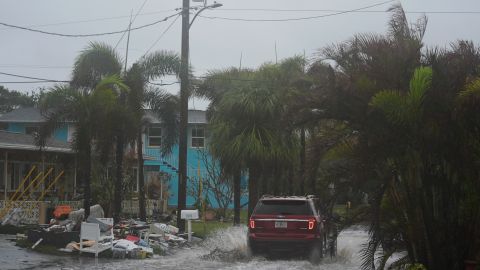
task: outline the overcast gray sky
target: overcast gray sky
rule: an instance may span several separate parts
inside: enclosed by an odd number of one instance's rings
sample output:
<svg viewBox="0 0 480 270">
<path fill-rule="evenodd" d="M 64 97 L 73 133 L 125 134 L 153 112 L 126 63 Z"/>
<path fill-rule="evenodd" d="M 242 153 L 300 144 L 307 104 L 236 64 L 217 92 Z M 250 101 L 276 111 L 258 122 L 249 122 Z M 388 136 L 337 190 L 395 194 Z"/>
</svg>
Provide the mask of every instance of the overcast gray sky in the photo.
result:
<svg viewBox="0 0 480 270">
<path fill-rule="evenodd" d="M 242 55 L 242 67 L 254 68 L 267 61 L 275 62 L 275 43 L 278 59 L 304 53 L 311 58 L 318 49 L 330 44 L 346 40 L 354 34 L 368 32 L 382 33 L 386 31 L 389 13 L 354 12 L 346 14 L 308 20 L 281 22 L 256 22 L 234 21 L 198 17 L 190 30 L 190 61 L 196 76 L 202 76 L 209 70 L 238 66 Z M 115 31 L 125 29 L 128 25 L 131 13 L 136 14 L 145 2 L 132 27 L 150 23 L 176 13 L 175 9 L 181 7 L 182 0 L 116 0 L 0 0 L 0 22 L 29 27 L 45 31 L 69 34 L 85 34 Z M 98 37 L 78 38 L 52 36 L 0 26 L 0 72 L 58 80 L 69 80 L 74 59 L 90 41 L 101 41 L 115 46 L 120 39 L 121 34 Z M 384 11 L 396 3 L 401 3 L 406 11 L 426 11 L 429 21 L 424 43 L 429 46 L 447 46 L 452 42 L 459 39 L 473 40 L 475 44 L 480 44 L 480 1 L 476 0 L 402 0 L 367 9 L 369 11 Z M 224 5 L 219 9 L 203 11 L 203 16 L 251 19 L 279 19 L 304 17 L 335 13 L 339 10 L 351 10 L 380 3 L 387 0 L 217 0 Z M 134 63 L 149 49 L 175 18 L 131 33 L 128 63 Z M 179 18 L 152 49 L 180 51 L 181 37 L 181 18 Z M 0 83 L 10 89 L 30 91 L 43 87 L 51 87 L 50 83 L 26 84 Z M 190 108 L 205 109 L 206 103 L 198 100 L 190 103 Z M 29 80 L 0 75 L 0 82 Z M 126 37 L 118 45 L 118 52 L 125 57 Z M 408 18 L 413 22 L 421 14 L 407 13 Z M 428 13 L 441 11 L 458 12 L 475 11 L 479 13 Z M 167 88 L 174 93 L 178 92 L 178 84 Z M 176 78 L 167 78 L 163 82 L 173 82 Z M 277 9 L 277 11 L 255 10 L 250 9 Z M 191 2 L 192 7 L 199 4 Z"/>
</svg>

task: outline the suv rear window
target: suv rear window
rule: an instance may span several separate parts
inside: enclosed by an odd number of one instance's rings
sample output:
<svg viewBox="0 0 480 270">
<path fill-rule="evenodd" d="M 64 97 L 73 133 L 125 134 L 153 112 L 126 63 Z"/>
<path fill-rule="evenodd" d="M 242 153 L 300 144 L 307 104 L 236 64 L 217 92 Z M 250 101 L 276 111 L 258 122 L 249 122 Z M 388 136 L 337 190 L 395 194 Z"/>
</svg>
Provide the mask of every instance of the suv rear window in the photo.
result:
<svg viewBox="0 0 480 270">
<path fill-rule="evenodd" d="M 298 200 L 260 200 L 257 205 L 254 212 L 256 214 L 261 214 L 282 215 L 313 215 L 312 210 L 308 201 Z"/>
</svg>

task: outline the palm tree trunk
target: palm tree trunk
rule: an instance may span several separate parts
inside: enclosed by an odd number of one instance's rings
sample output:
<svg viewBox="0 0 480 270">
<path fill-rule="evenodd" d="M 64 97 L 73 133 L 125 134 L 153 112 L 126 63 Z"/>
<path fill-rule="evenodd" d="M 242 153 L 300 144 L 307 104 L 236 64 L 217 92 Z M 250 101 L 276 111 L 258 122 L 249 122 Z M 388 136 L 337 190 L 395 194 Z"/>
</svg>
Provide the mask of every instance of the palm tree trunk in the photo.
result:
<svg viewBox="0 0 480 270">
<path fill-rule="evenodd" d="M 139 187 L 138 192 L 139 204 L 140 220 L 145 221 L 146 221 L 146 214 L 145 195 L 144 174 L 144 169 L 143 150 L 142 135 L 142 131 L 140 127 L 137 134 L 137 150 L 138 172 L 138 183 Z"/>
<path fill-rule="evenodd" d="M 293 184 L 293 179 L 294 175 L 293 170 L 294 169 L 290 168 L 288 170 L 288 177 L 286 181 L 287 181 L 287 191 L 285 195 L 295 195 Z"/>
<path fill-rule="evenodd" d="M 272 183 L 273 194 L 275 195 L 279 195 L 281 187 L 281 177 L 280 170 L 278 167 L 278 165 L 276 165 L 274 170 L 271 185 Z"/>
<path fill-rule="evenodd" d="M 304 189 L 305 181 L 305 170 L 306 150 L 306 135 L 305 128 L 301 128 L 301 136 L 300 140 L 301 146 L 300 160 L 299 185 L 299 190 L 301 195 L 305 194 L 305 187 Z"/>
<path fill-rule="evenodd" d="M 249 169 L 249 177 L 248 181 L 249 191 L 248 215 L 250 217 L 257 203 L 258 199 L 258 184 L 260 173 L 260 169 L 256 166 L 251 166 Z"/>
<path fill-rule="evenodd" d="M 83 160 L 84 188 L 84 209 L 85 213 L 84 218 L 86 220 L 90 214 L 91 198 L 91 186 L 90 188 L 91 182 L 91 145 L 89 142 L 85 147 L 85 157 Z"/>
<path fill-rule="evenodd" d="M 234 183 L 233 189 L 234 187 L 234 225 L 239 225 L 240 223 L 240 203 L 241 189 L 240 185 L 241 183 L 241 172 L 238 168 L 238 170 L 235 170 L 234 174 L 233 185 Z"/>
<path fill-rule="evenodd" d="M 268 194 L 268 181 L 269 179 L 268 174 L 265 173 L 265 170 L 263 174 L 262 172 L 260 179 L 259 179 L 261 182 L 261 194 Z"/>
<path fill-rule="evenodd" d="M 123 134 L 117 134 L 116 155 L 116 178 L 115 182 L 114 205 L 114 218 L 115 222 L 119 222 L 122 209 L 122 196 L 123 174 L 123 169 L 124 147 L 124 138 Z"/>
</svg>

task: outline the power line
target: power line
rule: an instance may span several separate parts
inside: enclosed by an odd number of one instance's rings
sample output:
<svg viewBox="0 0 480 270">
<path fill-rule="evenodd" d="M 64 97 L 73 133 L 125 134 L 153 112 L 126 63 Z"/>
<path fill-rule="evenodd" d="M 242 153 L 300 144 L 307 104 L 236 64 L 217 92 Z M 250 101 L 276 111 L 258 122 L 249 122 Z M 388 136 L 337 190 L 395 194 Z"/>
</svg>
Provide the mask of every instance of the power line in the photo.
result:
<svg viewBox="0 0 480 270">
<path fill-rule="evenodd" d="M 277 9 L 255 8 L 222 8 L 221 11 L 255 11 L 278 12 L 342 12 L 348 10 L 326 9 Z M 122 15 L 124 16 L 107 17 L 91 19 L 79 20 L 45 24 L 28 25 L 29 28 L 38 27 L 54 26 L 65 25 L 94 22 L 114 20 L 122 19 L 131 17 L 128 15 Z M 480 11 L 432 11 L 426 10 L 424 11 L 404 11 L 404 13 L 411 14 L 480 14 Z M 140 13 L 139 16 L 143 16 L 154 15 L 173 11 L 177 11 L 179 9 L 171 9 L 167 10 L 161 10 L 150 12 Z M 389 13 L 389 11 L 383 10 L 359 10 L 355 11 L 350 11 L 350 13 Z M 9 29 L 11 27 L 5 27 L 0 29 L 1 30 Z"/>
<path fill-rule="evenodd" d="M 65 83 L 70 81 L 59 80 L 55 80 L 42 78 L 28 76 L 16 74 L 1 72 L 0 71 L 0 75 L 4 75 L 8 76 L 21 78 L 25 79 L 29 79 L 46 82 L 61 82 Z"/>
<path fill-rule="evenodd" d="M 221 11 L 245 11 L 278 12 L 345 12 L 347 11 L 351 13 L 388 13 L 391 11 L 385 10 L 356 10 L 348 11 L 350 10 L 327 9 L 280 9 L 248 8 L 228 9 L 222 8 Z M 425 10 L 427 11 L 404 11 L 404 13 L 411 14 L 480 14 L 480 11 L 431 11 Z"/>
<path fill-rule="evenodd" d="M 225 17 L 211 16 L 207 16 L 199 15 L 199 17 L 201 17 L 211 19 L 219 19 L 233 21 L 238 21 L 261 22 L 275 22 L 296 21 L 307 20 L 321 18 L 334 16 L 359 11 L 370 8 L 375 7 L 389 3 L 394 2 L 396 2 L 396 0 L 390 0 L 388 1 L 387 1 L 359 8 L 350 10 L 341 11 L 333 13 L 314 16 L 302 17 L 293 18 L 275 19 L 255 19 L 233 18 Z"/>
<path fill-rule="evenodd" d="M 67 81 L 62 81 L 50 80 L 52 81 L 46 80 L 42 80 L 40 81 L 0 81 L 0 83 L 5 84 L 31 84 L 40 83 L 57 82 L 69 82 Z"/>
<path fill-rule="evenodd" d="M 132 21 L 131 15 L 130 18 L 129 25 L 127 29 L 130 29 L 132 24 L 135 20 L 145 5 L 148 0 L 144 0 L 143 4 L 142 5 L 139 9 L 135 16 L 134 17 Z M 124 32 L 121 37 L 117 43 L 114 48 L 115 51 L 116 49 L 119 44 L 123 39 L 126 33 L 127 32 Z"/>
<path fill-rule="evenodd" d="M 122 15 L 124 16 L 107 17 L 91 19 L 82 20 L 70 21 L 54 23 L 44 24 L 29 25 L 25 27 L 33 28 L 31 27 L 40 27 L 53 26 L 66 25 L 82 23 L 86 23 L 104 21 L 121 19 L 128 18 L 131 16 L 129 15 Z M 169 12 L 176 11 L 176 9 L 172 9 L 168 10 L 160 10 L 153 12 L 140 13 L 139 16 L 156 15 L 156 14 Z M 0 28 L 0 30 L 10 29 L 6 27 L 4 28 Z"/>
<path fill-rule="evenodd" d="M 164 35 L 165 35 L 178 19 L 180 16 L 179 14 L 172 22 L 162 33 L 152 45 L 143 55 L 141 58 L 142 58 L 150 52 Z"/>
<path fill-rule="evenodd" d="M 125 30 L 116 31 L 100 33 L 88 34 L 66 34 L 50 32 L 31 28 L 14 25 L 9 24 L 1 22 L 0 21 L 0 25 L 3 25 L 9 27 L 28 31 L 33 32 L 50 35 L 65 37 L 85 37 L 100 36 L 117 34 L 124 33 L 130 31 L 138 30 L 144 28 L 155 25 L 162 22 L 166 21 L 172 17 L 173 17 L 179 14 L 180 13 L 175 13 L 175 14 L 168 16 L 161 20 L 156 21 L 151 23 L 140 26 Z"/>
<path fill-rule="evenodd" d="M 37 65 L 24 65 L 6 64 L 0 64 L 0 68 L 23 68 L 42 69 L 69 69 L 72 67 L 68 66 L 55 66 Z"/>
<path fill-rule="evenodd" d="M 148 82 L 149 84 L 159 86 L 163 86 L 172 85 L 180 83 L 180 81 L 174 81 L 176 82 L 166 83 L 158 83 Z"/>
<path fill-rule="evenodd" d="M 253 82 L 272 82 L 270 81 L 265 80 L 249 79 L 236 78 L 228 77 L 219 77 L 211 76 L 213 77 L 207 76 L 196 76 L 195 79 L 200 79 L 217 80 L 232 81 L 236 81 Z"/>
</svg>

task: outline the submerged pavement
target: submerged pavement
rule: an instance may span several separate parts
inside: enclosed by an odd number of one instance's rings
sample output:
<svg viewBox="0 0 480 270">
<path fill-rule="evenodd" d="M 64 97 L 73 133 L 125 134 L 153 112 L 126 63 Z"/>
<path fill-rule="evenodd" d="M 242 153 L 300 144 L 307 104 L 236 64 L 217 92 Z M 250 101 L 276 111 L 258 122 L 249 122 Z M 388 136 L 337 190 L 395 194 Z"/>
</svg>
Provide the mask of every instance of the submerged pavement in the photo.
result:
<svg viewBox="0 0 480 270">
<path fill-rule="evenodd" d="M 326 258 L 318 265 L 313 265 L 308 261 L 297 258 L 267 260 L 262 257 L 251 257 L 247 255 L 246 227 L 237 227 L 219 231 L 204 241 L 187 248 L 176 250 L 173 255 L 161 256 L 156 255 L 154 258 L 142 260 L 94 258 L 76 254 L 60 256 L 42 254 L 15 246 L 15 242 L 8 240 L 16 237 L 11 235 L 0 235 L 0 269 L 76 269 L 181 269 L 233 269 L 237 270 L 256 269 L 267 270 L 272 269 L 311 269 L 334 270 L 348 270 L 359 269 L 360 263 L 360 250 L 369 237 L 364 227 L 354 227 L 344 230 L 338 237 L 338 255 L 335 259 Z"/>
</svg>

